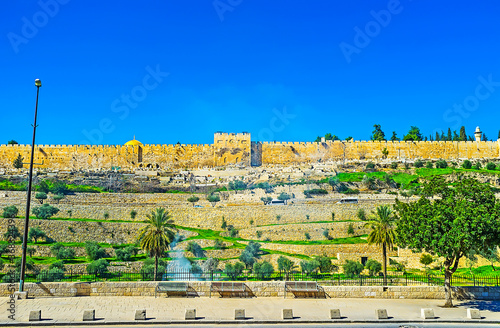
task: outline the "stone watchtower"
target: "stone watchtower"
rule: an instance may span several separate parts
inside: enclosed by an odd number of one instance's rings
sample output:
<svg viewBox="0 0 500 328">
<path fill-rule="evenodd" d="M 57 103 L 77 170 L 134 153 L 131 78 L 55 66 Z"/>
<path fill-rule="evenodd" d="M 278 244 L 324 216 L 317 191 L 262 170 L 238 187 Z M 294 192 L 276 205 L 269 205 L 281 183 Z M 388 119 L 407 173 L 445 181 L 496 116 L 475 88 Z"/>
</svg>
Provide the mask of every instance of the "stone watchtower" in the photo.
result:
<svg viewBox="0 0 500 328">
<path fill-rule="evenodd" d="M 250 165 L 251 143 L 251 134 L 246 132 L 240 133 L 230 133 L 216 132 L 214 135 L 214 161 L 215 165 L 223 165 L 233 163 L 242 163 L 247 166 Z"/>
<path fill-rule="evenodd" d="M 477 126 L 475 131 L 474 133 L 475 137 L 475 141 L 477 142 L 481 141 L 482 133 L 479 127 L 480 126 Z"/>
</svg>

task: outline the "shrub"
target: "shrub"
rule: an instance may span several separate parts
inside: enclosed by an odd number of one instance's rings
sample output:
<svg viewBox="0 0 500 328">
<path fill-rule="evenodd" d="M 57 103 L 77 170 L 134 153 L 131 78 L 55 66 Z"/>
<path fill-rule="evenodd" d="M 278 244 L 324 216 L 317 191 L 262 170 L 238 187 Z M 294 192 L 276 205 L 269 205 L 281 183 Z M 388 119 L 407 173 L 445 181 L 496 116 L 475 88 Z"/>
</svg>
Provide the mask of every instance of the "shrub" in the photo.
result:
<svg viewBox="0 0 500 328">
<path fill-rule="evenodd" d="M 31 257 L 33 257 L 33 256 L 36 251 L 36 249 L 31 247 L 27 247 L 26 252 L 27 250 L 27 254 Z"/>
<path fill-rule="evenodd" d="M 59 209 L 48 204 L 44 204 L 32 210 L 33 214 L 39 219 L 46 219 L 51 217 L 59 212 Z"/>
<path fill-rule="evenodd" d="M 105 212 L 103 215 L 104 219 L 108 219 L 110 216 L 108 212 Z"/>
<path fill-rule="evenodd" d="M 344 183 L 340 183 L 340 185 L 339 183 L 336 189 L 339 193 L 343 193 L 347 191 L 349 189 Z"/>
<path fill-rule="evenodd" d="M 266 197 L 261 197 L 260 200 L 263 201 L 264 205 L 266 205 L 270 203 L 271 203 L 272 199 L 272 197 L 268 197 L 270 196 Z"/>
<path fill-rule="evenodd" d="M 236 180 L 234 181 L 230 181 L 228 185 L 228 189 L 233 190 L 243 190 L 247 188 L 247 184 L 244 181 L 240 180 Z"/>
<path fill-rule="evenodd" d="M 98 260 L 107 256 L 105 249 L 102 248 L 97 242 L 93 241 L 86 241 L 85 244 L 85 249 L 88 256 L 91 260 Z"/>
<path fill-rule="evenodd" d="M 224 245 L 222 241 L 220 239 L 216 239 L 214 243 L 214 249 L 219 250 L 220 250 L 224 249 Z"/>
<path fill-rule="evenodd" d="M 238 230 L 234 228 L 232 228 L 231 230 L 230 228 L 229 234 L 230 232 L 230 237 L 235 238 L 238 236 L 239 230 Z"/>
<path fill-rule="evenodd" d="M 133 210 L 130 212 L 130 215 L 131 219 L 135 219 L 137 215 L 137 211 Z"/>
<path fill-rule="evenodd" d="M 310 219 L 310 215 L 306 215 L 306 219 L 309 220 Z"/>
<path fill-rule="evenodd" d="M 281 215 L 276 215 L 277 222 L 278 221 L 281 219 Z"/>
<path fill-rule="evenodd" d="M 39 204 L 43 204 L 43 201 L 48 198 L 47 194 L 43 192 L 37 192 L 35 195 L 35 199 L 36 199 L 41 203 Z"/>
<path fill-rule="evenodd" d="M 358 275 L 363 271 L 364 267 L 361 263 L 349 260 L 346 260 L 346 263 L 343 265 L 344 273 L 347 277 L 351 278 Z"/>
<path fill-rule="evenodd" d="M 127 247 L 119 249 L 116 249 L 115 252 L 117 260 L 122 261 L 130 261 L 132 257 L 133 256 L 137 254 L 138 250 L 136 247 L 132 246 L 127 246 Z"/>
<path fill-rule="evenodd" d="M 426 163 L 426 168 L 431 169 L 433 168 L 433 163 L 429 161 Z"/>
<path fill-rule="evenodd" d="M 405 269 L 406 264 L 404 263 L 397 262 L 396 260 L 390 259 L 389 260 L 389 264 L 397 271 L 404 271 Z"/>
<path fill-rule="evenodd" d="M 420 263 L 424 265 L 426 267 L 433 262 L 433 259 L 431 255 L 425 253 L 421 255 L 420 259 Z"/>
<path fill-rule="evenodd" d="M 56 255 L 56 258 L 59 260 L 75 259 L 75 251 L 73 248 L 65 247 L 61 247 L 58 251 Z"/>
<path fill-rule="evenodd" d="M 368 162 L 366 166 L 366 169 L 373 169 L 375 168 L 375 164 L 371 162 Z"/>
<path fill-rule="evenodd" d="M 43 238 L 47 239 L 46 233 L 43 231 L 38 227 L 31 227 L 28 233 L 28 240 L 30 241 L 34 241 L 35 245 L 37 241 L 37 240 Z"/>
<path fill-rule="evenodd" d="M 187 244 L 186 251 L 191 252 L 194 256 L 199 258 L 201 257 L 205 257 L 205 252 L 200 245 L 195 242 L 191 241 Z"/>
<path fill-rule="evenodd" d="M 219 259 L 215 258 L 209 258 L 203 263 L 203 267 L 205 271 L 216 271 L 218 267 L 219 263 Z"/>
<path fill-rule="evenodd" d="M 97 276 L 101 276 L 105 274 L 107 272 L 109 264 L 106 260 L 101 258 L 101 259 L 96 260 L 89 264 L 86 269 L 89 274 L 93 274 Z"/>
<path fill-rule="evenodd" d="M 397 169 L 398 165 L 398 163 L 396 162 L 392 162 L 390 166 L 392 170 L 393 169 Z"/>
<path fill-rule="evenodd" d="M 358 194 L 361 192 L 357 189 L 352 189 L 348 188 L 347 190 L 342 192 L 344 194 Z"/>
<path fill-rule="evenodd" d="M 323 231 L 323 235 L 326 239 L 330 240 L 331 238 L 329 234 L 329 230 L 328 229 L 324 229 Z"/>
<path fill-rule="evenodd" d="M 307 231 L 304 235 L 306 239 L 306 240 L 310 240 L 311 238 L 309 233 Z"/>
<path fill-rule="evenodd" d="M 313 195 L 323 195 L 328 194 L 328 191 L 324 189 L 312 189 L 310 190 L 304 190 L 304 192 L 303 192 L 306 197 L 311 197 Z"/>
<path fill-rule="evenodd" d="M 259 279 L 265 279 L 271 276 L 274 272 L 274 268 L 270 262 L 266 261 L 262 261 L 260 262 L 255 262 L 253 266 L 253 270 L 254 274 L 256 274 Z"/>
<path fill-rule="evenodd" d="M 19 231 L 19 229 L 15 226 L 9 225 L 6 232 L 4 234 L 4 238 L 8 241 L 14 241 L 17 239 L 21 239 L 22 241 L 22 236 Z"/>
<path fill-rule="evenodd" d="M 211 203 L 214 208 L 216 204 L 216 203 L 220 201 L 220 196 L 218 195 L 213 194 L 206 197 L 208 198 L 205 199 Z"/>
<path fill-rule="evenodd" d="M 221 229 L 226 229 L 227 227 L 227 223 L 224 218 L 223 216 L 222 219 Z"/>
<path fill-rule="evenodd" d="M 369 275 L 372 276 L 374 276 L 378 274 L 381 270 L 382 268 L 382 264 L 379 262 L 373 259 L 369 259 L 365 264 L 365 269 L 366 267 L 369 271 Z"/>
<path fill-rule="evenodd" d="M 304 260 L 300 262 L 300 266 L 303 273 L 308 274 L 310 274 L 314 272 L 319 268 L 320 264 L 316 259 L 312 259 L 314 260 Z"/>
<path fill-rule="evenodd" d="M 61 194 L 65 195 L 69 193 L 69 189 L 67 185 L 63 182 L 62 181 L 58 181 L 54 183 L 50 189 L 50 193 L 51 192 L 55 194 Z"/>
<path fill-rule="evenodd" d="M 245 267 L 245 265 L 241 262 L 237 261 L 234 265 L 230 263 L 227 263 L 225 267 L 224 272 L 231 280 L 236 280 L 239 275 L 241 275 Z"/>
<path fill-rule="evenodd" d="M 332 222 L 333 221 L 335 220 L 335 212 L 332 212 L 331 215 Z"/>
<path fill-rule="evenodd" d="M 316 260 L 319 264 L 319 269 L 321 273 L 326 273 L 331 272 L 332 268 L 332 263 L 331 259 L 326 256 L 322 255 L 324 256 L 319 256 L 315 258 Z"/>
<path fill-rule="evenodd" d="M 252 219 L 249 221 L 250 225 L 253 225 L 254 224 L 254 220 Z"/>
<path fill-rule="evenodd" d="M 149 258 L 144 261 L 142 266 L 140 272 L 142 279 L 143 280 L 150 281 L 154 280 L 154 275 L 155 263 L 154 259 Z M 156 280 L 162 280 L 162 276 L 166 269 L 167 264 L 166 263 L 163 259 L 159 259 L 158 264 L 158 269 L 157 273 Z"/>
<path fill-rule="evenodd" d="M 63 271 L 65 271 L 65 269 L 64 262 L 62 261 L 57 261 L 50 264 L 49 269 L 53 269 L 55 268 L 59 269 Z"/>
<path fill-rule="evenodd" d="M 483 167 L 482 166 L 480 162 L 478 160 L 473 167 L 474 169 L 479 170 Z"/>
<path fill-rule="evenodd" d="M 284 192 L 283 192 L 278 196 L 278 200 L 281 200 L 285 202 L 286 205 L 287 201 L 291 198 L 291 196 Z"/>
<path fill-rule="evenodd" d="M 419 159 L 414 162 L 414 167 L 417 168 L 422 168 L 424 166 L 424 162 L 421 160 Z"/>
<path fill-rule="evenodd" d="M 17 207 L 13 205 L 12 206 L 8 206 L 3 208 L 3 212 L 2 216 L 5 218 L 15 218 L 18 214 L 19 211 Z"/>
<path fill-rule="evenodd" d="M 354 228 L 352 223 L 350 223 L 347 230 L 347 233 L 351 235 L 354 234 Z"/>
<path fill-rule="evenodd" d="M 486 166 L 486 169 L 489 170 L 494 170 L 496 169 L 496 165 L 492 162 L 488 162 Z"/>
<path fill-rule="evenodd" d="M 60 249 L 64 247 L 62 243 L 55 243 L 51 245 L 50 249 L 52 253 L 52 254 L 56 256 Z"/>
<path fill-rule="evenodd" d="M 260 239 L 262 235 L 262 231 L 258 230 L 260 231 L 256 231 L 257 238 L 259 238 Z"/>
<path fill-rule="evenodd" d="M 64 271 L 58 268 L 51 268 L 53 269 L 46 270 L 42 270 L 37 276 L 37 280 L 43 282 L 53 282 L 62 280 L 64 277 Z"/>
<path fill-rule="evenodd" d="M 438 160 L 436 163 L 436 168 L 447 168 L 448 166 L 446 161 L 444 160 Z"/>
<path fill-rule="evenodd" d="M 364 209 L 358 209 L 357 214 L 358 219 L 364 221 L 366 220 L 366 213 Z"/>
<path fill-rule="evenodd" d="M 466 169 L 470 169 L 472 168 L 472 164 L 470 160 L 465 160 L 462 164 L 462 168 Z"/>
<path fill-rule="evenodd" d="M 65 195 L 61 194 L 54 194 L 56 195 L 52 196 L 52 198 L 55 202 L 56 200 L 56 203 L 59 203 L 59 201 L 65 198 Z"/>
</svg>

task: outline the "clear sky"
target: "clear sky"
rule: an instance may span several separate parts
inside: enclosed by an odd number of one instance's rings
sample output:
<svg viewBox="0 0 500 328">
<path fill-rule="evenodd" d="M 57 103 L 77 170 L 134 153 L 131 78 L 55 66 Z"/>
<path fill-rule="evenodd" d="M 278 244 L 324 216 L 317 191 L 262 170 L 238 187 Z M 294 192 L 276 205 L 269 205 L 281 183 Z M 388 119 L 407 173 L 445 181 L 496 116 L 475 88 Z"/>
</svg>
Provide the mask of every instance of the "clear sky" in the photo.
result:
<svg viewBox="0 0 500 328">
<path fill-rule="evenodd" d="M 30 144 L 36 95 L 35 78 L 41 79 L 37 144 L 122 144 L 134 136 L 144 143 L 156 144 L 185 143 L 213 143 L 213 132 L 250 132 L 254 141 L 310 141 L 328 132 L 343 138 L 351 136 L 358 140 L 368 140 L 375 124 L 380 124 L 388 139 L 395 130 L 401 138 L 412 125 L 418 126 L 424 135 L 464 125 L 470 135 L 478 124 L 490 139 L 496 139 L 500 128 L 500 3 L 494 0 L 470 1 L 393 0 L 389 1 L 338 0 L 182 0 L 130 1 L 25 0 L 4 2 L 0 17 L 1 53 L 0 112 L 0 144 L 14 139 L 23 144 Z"/>
</svg>

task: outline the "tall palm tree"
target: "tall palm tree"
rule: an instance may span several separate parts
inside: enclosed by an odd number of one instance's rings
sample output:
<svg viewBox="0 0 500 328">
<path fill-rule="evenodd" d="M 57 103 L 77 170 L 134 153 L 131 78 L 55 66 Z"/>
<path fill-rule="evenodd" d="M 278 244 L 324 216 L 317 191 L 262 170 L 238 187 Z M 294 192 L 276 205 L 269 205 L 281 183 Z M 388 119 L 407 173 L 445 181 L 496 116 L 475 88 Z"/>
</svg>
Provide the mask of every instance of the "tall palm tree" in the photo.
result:
<svg viewBox="0 0 500 328">
<path fill-rule="evenodd" d="M 151 212 L 151 214 L 146 215 L 147 219 L 144 221 L 147 225 L 140 229 L 138 238 L 140 242 L 140 247 L 150 255 L 155 257 L 154 281 L 156 280 L 158 267 L 158 258 L 164 255 L 169 248 L 175 236 L 174 230 L 177 230 L 168 212 L 163 208 L 157 208 Z"/>
<path fill-rule="evenodd" d="M 393 212 L 388 205 L 381 205 L 376 208 L 376 211 L 372 217 L 372 220 L 366 223 L 365 226 L 369 226 L 373 229 L 368 236 L 367 240 L 369 244 L 376 244 L 382 246 L 383 264 L 384 285 L 388 284 L 387 283 L 387 249 L 393 250 L 395 238 L 395 230 Z"/>
</svg>

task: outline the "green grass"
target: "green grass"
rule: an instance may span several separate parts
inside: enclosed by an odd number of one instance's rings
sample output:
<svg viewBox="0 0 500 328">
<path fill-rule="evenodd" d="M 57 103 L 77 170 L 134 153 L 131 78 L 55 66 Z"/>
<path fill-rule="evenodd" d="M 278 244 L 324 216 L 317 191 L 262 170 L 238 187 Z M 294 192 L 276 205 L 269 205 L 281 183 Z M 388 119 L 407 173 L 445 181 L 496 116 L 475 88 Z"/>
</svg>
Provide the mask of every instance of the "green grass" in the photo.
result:
<svg viewBox="0 0 500 328">
<path fill-rule="evenodd" d="M 4 180 L 0 181 L 0 190 L 19 191 L 25 191 L 26 189 L 26 184 L 15 184 L 11 182 L 8 180 Z"/>
<path fill-rule="evenodd" d="M 339 173 L 337 176 L 340 182 L 360 182 L 362 181 L 364 176 L 373 177 L 381 179 L 383 179 L 386 174 L 387 176 L 387 173 L 383 172 L 354 172 L 350 173 Z"/>
<path fill-rule="evenodd" d="M 265 225 L 257 225 L 256 227 L 278 226 L 289 225 L 309 224 L 329 223 L 348 222 L 357 222 L 361 220 L 331 220 L 329 221 L 308 221 L 304 222 L 286 223 L 267 224 Z"/>
</svg>

